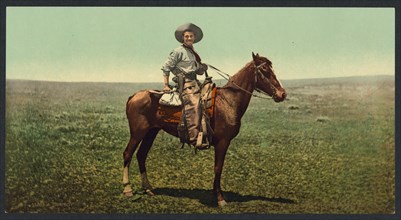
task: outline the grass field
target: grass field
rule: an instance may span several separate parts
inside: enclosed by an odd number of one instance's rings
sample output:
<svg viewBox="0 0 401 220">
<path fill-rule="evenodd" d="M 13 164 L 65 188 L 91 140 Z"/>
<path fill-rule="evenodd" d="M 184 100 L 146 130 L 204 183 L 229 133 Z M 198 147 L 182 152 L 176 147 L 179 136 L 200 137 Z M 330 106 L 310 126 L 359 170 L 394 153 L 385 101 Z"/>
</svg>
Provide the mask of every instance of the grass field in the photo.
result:
<svg viewBox="0 0 401 220">
<path fill-rule="evenodd" d="M 128 126 L 125 114 L 125 104 L 128 97 L 137 90 L 147 88 L 162 88 L 160 84 L 94 83 L 65 83 L 7 80 L 6 85 L 5 208 L 8 213 L 227 213 L 360 214 L 390 214 L 395 212 L 395 142 L 394 77 L 363 77 L 355 78 L 300 80 L 283 81 L 288 93 L 288 100 L 283 103 L 275 103 L 271 100 L 253 98 L 243 119 L 240 133 L 232 142 L 227 154 L 222 177 L 222 188 L 229 204 L 223 208 L 217 208 L 212 193 L 214 150 L 200 151 L 196 155 L 190 147 L 180 148 L 179 140 L 162 132 L 158 136 L 148 158 L 148 177 L 157 195 L 152 197 L 140 193 L 140 179 L 135 157 L 131 166 L 131 181 L 137 193 L 133 198 L 128 199 L 122 196 L 122 154 L 129 138 Z"/>
</svg>

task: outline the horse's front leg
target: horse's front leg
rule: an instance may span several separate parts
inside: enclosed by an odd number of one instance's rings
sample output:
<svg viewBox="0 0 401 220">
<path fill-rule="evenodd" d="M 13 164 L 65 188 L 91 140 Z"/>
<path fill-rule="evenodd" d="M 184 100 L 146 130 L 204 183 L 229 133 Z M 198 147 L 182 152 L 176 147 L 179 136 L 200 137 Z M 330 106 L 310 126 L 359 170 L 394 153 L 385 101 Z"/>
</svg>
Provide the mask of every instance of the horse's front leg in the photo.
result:
<svg viewBox="0 0 401 220">
<path fill-rule="evenodd" d="M 215 175 L 213 187 L 213 191 L 217 199 L 218 206 L 222 207 L 226 205 L 227 204 L 222 194 L 221 186 L 220 184 L 221 180 L 221 176 L 223 168 L 225 157 L 230 141 L 224 140 L 220 140 L 215 146 L 215 164 L 214 169 Z"/>
</svg>

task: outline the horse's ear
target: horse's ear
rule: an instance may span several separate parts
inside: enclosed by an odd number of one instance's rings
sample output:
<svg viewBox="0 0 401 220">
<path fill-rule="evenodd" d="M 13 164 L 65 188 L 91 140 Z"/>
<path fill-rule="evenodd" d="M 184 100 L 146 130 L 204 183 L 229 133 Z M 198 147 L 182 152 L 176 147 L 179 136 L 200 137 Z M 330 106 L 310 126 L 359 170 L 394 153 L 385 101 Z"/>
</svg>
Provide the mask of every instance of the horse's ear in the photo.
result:
<svg viewBox="0 0 401 220">
<path fill-rule="evenodd" d="M 253 60 L 255 61 L 259 59 L 260 58 L 258 53 L 257 52 L 255 56 L 254 52 L 252 52 Z"/>
<path fill-rule="evenodd" d="M 257 57 L 254 53 L 255 52 L 252 52 L 252 56 L 254 61 L 255 61 Z"/>
</svg>

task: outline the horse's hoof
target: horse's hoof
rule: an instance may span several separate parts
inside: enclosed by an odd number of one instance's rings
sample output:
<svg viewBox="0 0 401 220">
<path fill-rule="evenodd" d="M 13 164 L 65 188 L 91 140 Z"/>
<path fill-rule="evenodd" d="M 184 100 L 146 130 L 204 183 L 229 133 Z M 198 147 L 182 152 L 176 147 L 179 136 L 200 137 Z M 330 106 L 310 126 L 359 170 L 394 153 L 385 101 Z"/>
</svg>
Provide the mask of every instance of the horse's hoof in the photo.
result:
<svg viewBox="0 0 401 220">
<path fill-rule="evenodd" d="M 126 191 L 128 192 L 123 192 L 123 195 L 128 198 L 133 197 L 133 195 L 134 195 L 132 191 Z"/>
<path fill-rule="evenodd" d="M 219 207 L 223 207 L 227 205 L 227 202 L 224 200 L 220 201 L 218 201 L 218 205 Z"/>
<path fill-rule="evenodd" d="M 149 189 L 144 190 L 145 193 L 150 196 L 154 196 L 155 195 L 153 191 Z"/>
</svg>

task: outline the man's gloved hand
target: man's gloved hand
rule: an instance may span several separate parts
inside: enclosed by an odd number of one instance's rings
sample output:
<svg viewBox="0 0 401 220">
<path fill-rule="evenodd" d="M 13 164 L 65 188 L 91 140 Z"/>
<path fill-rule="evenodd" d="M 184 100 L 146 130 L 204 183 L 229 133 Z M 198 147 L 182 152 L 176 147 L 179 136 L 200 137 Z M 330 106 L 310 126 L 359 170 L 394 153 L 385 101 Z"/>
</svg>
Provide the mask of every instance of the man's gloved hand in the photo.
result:
<svg viewBox="0 0 401 220">
<path fill-rule="evenodd" d="M 208 65 L 203 63 L 202 62 L 201 67 L 204 71 L 208 70 Z"/>
<path fill-rule="evenodd" d="M 207 64 L 200 63 L 202 64 L 201 65 L 197 72 L 198 75 L 203 75 L 208 68 Z"/>
</svg>

